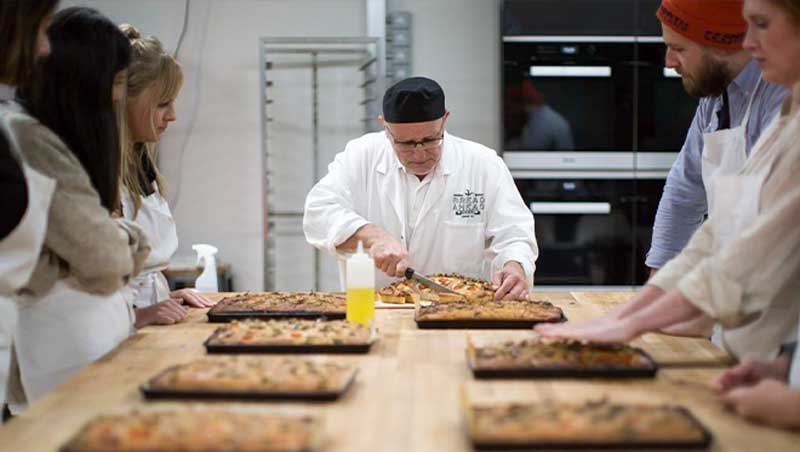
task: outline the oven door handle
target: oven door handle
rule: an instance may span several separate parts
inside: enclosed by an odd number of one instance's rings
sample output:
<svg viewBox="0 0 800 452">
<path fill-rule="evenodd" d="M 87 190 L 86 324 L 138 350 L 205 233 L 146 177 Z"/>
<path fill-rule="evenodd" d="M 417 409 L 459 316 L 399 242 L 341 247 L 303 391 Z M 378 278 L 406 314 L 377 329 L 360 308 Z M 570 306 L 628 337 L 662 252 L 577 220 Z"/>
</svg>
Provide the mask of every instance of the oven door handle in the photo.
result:
<svg viewBox="0 0 800 452">
<path fill-rule="evenodd" d="M 530 207 L 531 211 L 535 214 L 562 215 L 607 215 L 611 213 L 611 205 L 607 202 L 531 202 Z"/>
</svg>

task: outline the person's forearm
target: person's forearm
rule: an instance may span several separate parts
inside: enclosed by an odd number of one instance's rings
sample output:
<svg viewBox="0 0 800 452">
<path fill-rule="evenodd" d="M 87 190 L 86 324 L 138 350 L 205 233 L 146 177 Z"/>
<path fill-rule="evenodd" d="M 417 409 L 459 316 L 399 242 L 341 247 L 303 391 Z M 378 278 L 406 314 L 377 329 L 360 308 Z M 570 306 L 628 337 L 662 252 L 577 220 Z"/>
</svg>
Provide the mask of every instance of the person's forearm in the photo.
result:
<svg viewBox="0 0 800 452">
<path fill-rule="evenodd" d="M 610 314 L 620 319 L 628 317 L 645 308 L 660 297 L 664 295 L 664 291 L 655 286 L 650 285 L 646 285 L 636 293 L 633 297 L 623 304 L 619 305 L 610 311 Z"/>
<path fill-rule="evenodd" d="M 689 302 L 680 291 L 674 290 L 659 298 L 648 306 L 633 314 L 624 319 L 630 326 L 637 336 L 648 332 L 655 331 L 688 321 L 703 313 Z"/>
<path fill-rule="evenodd" d="M 716 322 L 711 318 L 703 314 L 701 314 L 696 317 L 688 321 L 673 325 L 662 329 L 661 332 L 667 334 L 679 336 L 698 337 L 710 337 L 713 332 L 713 327 Z"/>
<path fill-rule="evenodd" d="M 366 224 L 360 228 L 346 240 L 337 246 L 337 250 L 340 252 L 352 252 L 356 250 L 358 242 L 361 241 L 365 250 L 369 250 L 375 242 L 387 236 L 388 234 L 385 230 L 373 224 Z"/>
</svg>

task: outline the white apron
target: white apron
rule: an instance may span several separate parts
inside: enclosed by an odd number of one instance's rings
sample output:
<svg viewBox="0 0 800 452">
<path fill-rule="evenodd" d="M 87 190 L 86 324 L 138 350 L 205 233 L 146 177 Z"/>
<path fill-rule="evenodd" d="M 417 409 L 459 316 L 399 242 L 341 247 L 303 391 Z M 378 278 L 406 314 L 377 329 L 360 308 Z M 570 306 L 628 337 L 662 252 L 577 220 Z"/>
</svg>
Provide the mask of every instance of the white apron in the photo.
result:
<svg viewBox="0 0 800 452">
<path fill-rule="evenodd" d="M 28 193 L 28 207 L 20 223 L 4 240 L 0 241 L 0 314 L 0 407 L 4 405 L 9 373 L 11 349 L 17 321 L 17 307 L 12 294 L 27 283 L 38 261 L 46 232 L 49 207 L 56 182 L 33 169 L 23 163 L 22 167 L 25 177 Z"/>
<path fill-rule="evenodd" d="M 751 96 L 741 125 L 735 128 L 704 134 L 704 144 L 702 160 L 702 176 L 707 195 L 709 217 L 715 218 L 714 224 L 712 253 L 716 254 L 735 239 L 741 231 L 755 223 L 759 209 L 759 196 L 764 179 L 763 175 L 750 174 L 739 175 L 747 160 L 746 147 L 746 132 L 753 101 L 761 84 L 760 78 Z M 774 357 L 778 350 L 758 340 L 765 336 L 757 334 L 763 326 L 762 321 L 757 320 L 740 328 L 723 330 L 720 324 L 715 324 L 712 339 L 713 343 L 740 358 L 748 357 L 762 359 Z"/>
<path fill-rule="evenodd" d="M 144 230 L 151 246 L 151 251 L 145 263 L 143 272 L 129 283 L 125 296 L 128 303 L 138 308 L 147 307 L 169 298 L 169 287 L 167 281 L 162 272 L 168 265 L 171 258 L 178 248 L 178 240 L 176 226 L 167 202 L 158 191 L 142 199 L 142 204 L 134 219 L 132 202 L 126 190 L 123 199 L 123 214 L 125 218 L 135 222 Z"/>
<path fill-rule="evenodd" d="M 751 176 L 744 176 L 738 180 L 736 175 L 743 168 L 747 158 L 746 148 L 747 140 L 747 127 L 753 101 L 761 83 L 760 78 L 749 100 L 747 110 L 740 126 L 719 131 L 704 134 L 704 146 L 702 152 L 701 168 L 703 183 L 705 188 L 709 215 L 713 218 L 718 214 L 731 222 L 716 222 L 719 226 L 714 229 L 714 240 L 713 249 L 714 253 L 730 242 L 742 225 L 754 222 L 757 209 L 759 186 L 757 181 Z M 711 341 L 720 348 L 726 348 L 722 338 L 723 330 L 719 324 L 715 324 Z"/>
<path fill-rule="evenodd" d="M 792 357 L 791 357 L 791 365 L 789 373 L 789 384 L 793 389 L 800 390 L 800 332 L 799 330 L 797 336 L 795 340 L 799 342 L 795 345 L 795 349 Z M 798 319 L 798 325 L 800 325 L 800 319 Z"/>
<path fill-rule="evenodd" d="M 28 403 L 33 402 L 64 382 L 77 372 L 113 349 L 132 333 L 133 315 L 120 291 L 108 296 L 93 295 L 74 288 L 69 278 L 57 281 L 50 291 L 42 297 L 18 296 L 19 321 L 15 339 L 15 347 L 23 389 Z"/>
</svg>

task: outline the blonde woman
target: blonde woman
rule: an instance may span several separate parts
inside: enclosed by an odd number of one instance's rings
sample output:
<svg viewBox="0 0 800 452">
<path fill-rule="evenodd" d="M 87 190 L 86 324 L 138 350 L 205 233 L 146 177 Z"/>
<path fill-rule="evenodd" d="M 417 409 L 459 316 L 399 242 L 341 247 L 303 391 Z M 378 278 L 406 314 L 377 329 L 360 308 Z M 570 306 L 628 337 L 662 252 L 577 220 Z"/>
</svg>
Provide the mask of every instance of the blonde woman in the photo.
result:
<svg viewBox="0 0 800 452">
<path fill-rule="evenodd" d="M 180 91 L 183 80 L 182 69 L 172 56 L 166 53 L 158 39 L 152 36 L 142 36 L 135 27 L 124 23 L 120 28 L 130 41 L 133 53 L 127 81 L 128 92 L 127 115 L 128 140 L 123 159 L 122 186 L 122 208 L 124 217 L 137 223 L 144 229 L 150 239 L 151 253 L 145 265 L 145 271 L 129 284 L 126 297 L 135 310 L 135 327 L 139 328 L 151 324 L 171 324 L 179 322 L 186 316 L 187 311 L 183 304 L 200 308 L 210 306 L 211 302 L 201 295 L 187 289 L 170 292 L 166 280 L 161 271 L 165 269 L 178 246 L 175 223 L 168 205 L 162 194 L 164 189 L 164 181 L 155 163 L 155 145 L 171 123 L 176 119 L 173 103 Z"/>
</svg>

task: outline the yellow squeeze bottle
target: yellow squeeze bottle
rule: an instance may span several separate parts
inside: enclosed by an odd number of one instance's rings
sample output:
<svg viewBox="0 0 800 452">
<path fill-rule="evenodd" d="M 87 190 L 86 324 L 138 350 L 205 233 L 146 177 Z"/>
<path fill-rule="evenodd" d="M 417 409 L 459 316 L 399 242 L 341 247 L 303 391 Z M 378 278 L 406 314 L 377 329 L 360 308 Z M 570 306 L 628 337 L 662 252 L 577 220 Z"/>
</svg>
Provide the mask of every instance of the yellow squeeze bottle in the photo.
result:
<svg viewBox="0 0 800 452">
<path fill-rule="evenodd" d="M 363 244 L 359 240 L 357 252 L 347 259 L 346 266 L 346 281 L 347 285 L 346 298 L 346 321 L 360 323 L 371 328 L 374 317 L 375 307 L 374 272 L 374 261 L 363 249 Z"/>
</svg>

